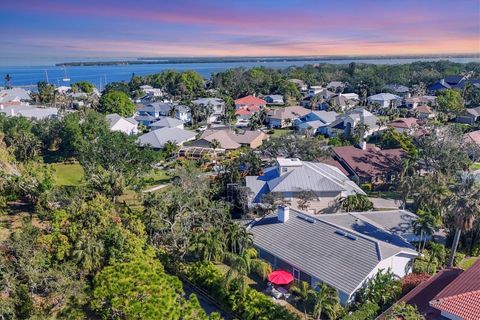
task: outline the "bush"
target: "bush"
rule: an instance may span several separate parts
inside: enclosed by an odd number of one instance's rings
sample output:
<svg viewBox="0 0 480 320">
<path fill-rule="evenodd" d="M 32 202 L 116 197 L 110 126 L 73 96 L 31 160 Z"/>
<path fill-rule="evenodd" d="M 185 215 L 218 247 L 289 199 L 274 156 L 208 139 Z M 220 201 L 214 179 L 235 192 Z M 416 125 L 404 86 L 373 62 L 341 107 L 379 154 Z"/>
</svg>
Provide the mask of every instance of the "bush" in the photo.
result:
<svg viewBox="0 0 480 320">
<path fill-rule="evenodd" d="M 380 307 L 376 304 L 369 302 L 365 302 L 367 303 L 362 304 L 357 310 L 342 318 L 344 320 L 367 320 L 374 319 L 378 313 L 380 309 Z"/>
<path fill-rule="evenodd" d="M 430 275 L 426 273 L 411 273 L 403 278 L 401 281 L 402 283 L 402 295 L 406 294 L 412 290 L 417 286 L 430 278 Z"/>
<path fill-rule="evenodd" d="M 206 290 L 211 295 L 225 308 L 238 314 L 243 318 L 248 319 L 253 319 L 266 320 L 270 319 L 283 320 L 298 320 L 298 317 L 283 307 L 276 304 L 268 297 L 262 293 L 248 287 L 245 294 L 242 296 L 234 284 L 229 290 L 224 285 L 224 275 L 211 263 L 206 263 L 195 263 L 187 266 L 184 270 L 185 276 L 196 285 Z"/>
<path fill-rule="evenodd" d="M 360 187 L 366 192 L 371 192 L 373 189 L 373 187 L 372 183 L 362 183 Z"/>
</svg>

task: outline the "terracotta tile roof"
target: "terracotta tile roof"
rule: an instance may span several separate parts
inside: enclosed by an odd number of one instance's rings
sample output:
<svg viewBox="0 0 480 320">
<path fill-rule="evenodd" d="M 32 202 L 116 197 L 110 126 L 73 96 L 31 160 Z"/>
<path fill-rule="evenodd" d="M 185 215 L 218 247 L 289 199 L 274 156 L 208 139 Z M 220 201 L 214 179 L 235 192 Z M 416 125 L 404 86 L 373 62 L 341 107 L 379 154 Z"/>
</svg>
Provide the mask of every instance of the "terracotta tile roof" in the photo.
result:
<svg viewBox="0 0 480 320">
<path fill-rule="evenodd" d="M 249 95 L 235 100 L 235 105 L 247 105 L 264 106 L 266 105 L 266 101 L 264 101 L 264 100 L 251 95 Z"/>
<path fill-rule="evenodd" d="M 464 270 L 457 268 L 448 268 L 440 271 L 435 275 L 420 284 L 411 291 L 401 298 L 398 302 L 404 302 L 408 304 L 416 306 L 419 312 L 426 317 L 426 320 L 432 320 L 437 319 L 440 314 L 440 311 L 430 306 L 429 302 L 441 291 L 461 274 Z M 388 310 L 378 318 L 384 319 L 383 315 L 387 314 Z"/>
<path fill-rule="evenodd" d="M 365 150 L 352 146 L 345 146 L 333 148 L 334 153 L 342 160 L 360 177 L 368 178 L 372 177 L 381 176 L 400 170 L 401 166 L 401 160 L 405 153 L 402 149 L 396 149 L 382 150 L 372 144 L 368 144 Z"/>
<path fill-rule="evenodd" d="M 415 108 L 415 111 L 417 111 L 421 113 L 431 113 L 433 112 L 431 108 L 429 106 L 423 105 L 421 106 L 417 106 L 419 107 Z"/>
<path fill-rule="evenodd" d="M 388 124 L 389 126 L 397 128 L 402 128 L 409 129 L 417 126 L 420 124 L 418 119 L 414 118 L 402 118 L 389 123 Z"/>
<path fill-rule="evenodd" d="M 430 302 L 431 306 L 439 310 L 447 312 L 460 318 L 466 320 L 478 320 L 480 316 L 480 259 L 478 259 L 470 268 L 465 271 L 434 297 L 434 299 Z"/>
<path fill-rule="evenodd" d="M 464 137 L 464 141 L 468 143 L 474 143 L 478 145 L 480 145 L 480 130 L 475 131 L 471 132 L 465 134 Z"/>
</svg>

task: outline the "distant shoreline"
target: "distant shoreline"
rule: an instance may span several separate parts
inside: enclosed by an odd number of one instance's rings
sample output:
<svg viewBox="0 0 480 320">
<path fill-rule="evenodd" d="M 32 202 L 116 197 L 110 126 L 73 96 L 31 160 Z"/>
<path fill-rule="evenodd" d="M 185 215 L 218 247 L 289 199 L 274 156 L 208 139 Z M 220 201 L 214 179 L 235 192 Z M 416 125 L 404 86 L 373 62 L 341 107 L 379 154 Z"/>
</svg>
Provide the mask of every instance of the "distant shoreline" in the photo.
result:
<svg viewBox="0 0 480 320">
<path fill-rule="evenodd" d="M 88 61 L 68 62 L 56 63 L 55 66 L 65 67 L 66 66 L 97 66 L 120 65 L 133 65 L 156 64 L 173 64 L 196 63 L 224 63 L 247 62 L 274 62 L 283 61 L 287 62 L 292 61 L 310 61 L 314 62 L 319 60 L 326 61 L 334 60 L 339 61 L 343 60 L 348 61 L 364 60 L 387 59 L 439 59 L 460 58 L 480 58 L 480 54 L 460 54 L 456 55 L 407 55 L 393 56 L 317 56 L 261 57 L 188 57 L 184 58 L 178 57 L 143 57 L 132 60 L 120 60 L 98 61 Z"/>
</svg>

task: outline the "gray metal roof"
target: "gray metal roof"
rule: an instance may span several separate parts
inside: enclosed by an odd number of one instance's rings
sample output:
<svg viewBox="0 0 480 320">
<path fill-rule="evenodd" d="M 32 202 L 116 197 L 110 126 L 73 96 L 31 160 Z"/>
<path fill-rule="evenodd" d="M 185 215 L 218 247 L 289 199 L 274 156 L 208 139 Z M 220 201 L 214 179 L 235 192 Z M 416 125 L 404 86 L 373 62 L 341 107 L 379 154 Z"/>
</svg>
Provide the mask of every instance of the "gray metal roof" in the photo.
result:
<svg viewBox="0 0 480 320">
<path fill-rule="evenodd" d="M 134 125 L 138 125 L 138 122 L 133 117 L 127 118 L 125 118 L 115 113 L 112 114 L 106 115 L 106 118 L 109 123 L 109 127 L 111 128 L 118 122 L 123 119 L 129 122 Z"/>
<path fill-rule="evenodd" d="M 268 215 L 263 219 L 251 224 L 250 232 L 254 235 L 254 245 L 274 255 L 304 272 L 313 276 L 344 293 L 351 295 L 362 284 L 373 269 L 385 258 L 402 252 L 413 256 L 417 255 L 411 246 L 399 237 L 385 231 L 363 221 L 357 226 L 344 227 L 352 216 L 332 214 L 313 217 L 296 210 L 290 209 L 290 218 L 284 223 L 278 221 L 275 214 Z M 302 217 L 309 217 L 311 222 L 301 218 Z M 382 237 L 392 242 L 392 243 L 385 242 Z"/>
<path fill-rule="evenodd" d="M 224 105 L 225 104 L 223 100 L 218 98 L 198 98 L 200 99 L 193 100 L 192 103 L 198 105 L 202 105 L 207 106 L 205 105 L 212 104 L 210 105 L 215 106 Z"/>
<path fill-rule="evenodd" d="M 168 117 L 162 117 L 161 119 L 151 124 L 150 127 L 156 127 L 160 128 L 165 127 L 171 128 L 176 127 L 180 125 L 183 125 L 183 121 L 174 118 Z"/>
<path fill-rule="evenodd" d="M 256 176 L 246 179 L 246 184 L 254 193 L 254 199 L 258 199 L 261 195 L 259 194 L 260 190 L 270 192 L 296 192 L 303 191 L 326 192 L 344 192 L 347 194 L 365 194 L 361 188 L 360 188 L 337 168 L 327 164 L 315 162 L 307 162 L 303 161 L 301 165 L 285 174 L 280 176 L 276 167 L 267 168 L 263 176 Z M 265 184 L 268 187 L 265 189 L 261 183 Z"/>
<path fill-rule="evenodd" d="M 194 140 L 196 133 L 189 131 L 177 128 L 161 128 L 149 132 L 145 134 L 140 136 L 136 141 L 142 146 L 149 146 L 156 149 L 161 149 L 169 141 L 173 142 L 177 144 L 182 144 L 187 141 Z"/>
</svg>

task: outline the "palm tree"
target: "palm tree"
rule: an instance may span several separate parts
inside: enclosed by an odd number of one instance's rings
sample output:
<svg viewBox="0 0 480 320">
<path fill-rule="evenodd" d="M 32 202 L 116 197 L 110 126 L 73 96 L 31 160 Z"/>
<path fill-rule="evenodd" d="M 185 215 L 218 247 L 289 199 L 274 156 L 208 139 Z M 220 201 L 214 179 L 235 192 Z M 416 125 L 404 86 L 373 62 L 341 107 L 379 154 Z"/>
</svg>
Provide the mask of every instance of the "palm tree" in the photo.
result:
<svg viewBox="0 0 480 320">
<path fill-rule="evenodd" d="M 210 141 L 210 144 L 214 151 L 221 146 L 221 143 L 216 139 L 212 139 L 212 141 Z"/>
<path fill-rule="evenodd" d="M 231 284 L 235 282 L 241 295 L 244 295 L 247 289 L 248 285 L 247 280 L 247 276 L 253 271 L 260 275 L 264 280 L 272 270 L 270 265 L 266 262 L 262 260 L 257 258 L 257 252 L 255 248 L 250 248 L 243 251 L 241 255 L 229 254 L 232 261 L 230 268 L 225 277 L 225 285 L 227 289 L 230 288 Z"/>
<path fill-rule="evenodd" d="M 418 217 L 413 223 L 413 227 L 415 234 L 420 236 L 419 244 L 418 248 L 420 252 L 424 250 L 428 238 L 433 235 L 437 229 L 437 222 L 435 218 L 430 211 L 426 210 L 419 210 L 417 213 Z M 423 244 L 422 242 L 423 239 Z"/>
<path fill-rule="evenodd" d="M 340 205 L 343 210 L 347 212 L 362 211 L 368 211 L 373 209 L 373 204 L 370 200 L 366 195 L 358 194 L 354 194 L 356 195 L 352 195 L 342 198 L 339 199 Z"/>
<path fill-rule="evenodd" d="M 302 281 L 295 286 L 291 288 L 291 290 L 294 295 L 293 299 L 296 305 L 300 305 L 302 307 L 304 314 L 305 319 L 308 319 L 307 310 L 312 297 L 315 294 L 307 282 L 303 281 Z"/>
<path fill-rule="evenodd" d="M 373 278 L 369 279 L 366 286 L 362 288 L 360 292 L 361 300 L 364 302 L 369 302 L 381 305 L 382 307 L 395 300 L 401 292 L 401 282 L 397 279 L 396 275 L 391 272 L 389 268 L 386 272 L 381 268 L 380 270 Z"/>
<path fill-rule="evenodd" d="M 317 290 L 313 294 L 313 316 L 320 320 L 323 313 L 330 319 L 334 319 L 337 317 L 337 313 L 339 309 L 339 299 L 337 290 L 331 287 L 324 283 L 320 284 L 322 285 L 317 284 Z"/>
<path fill-rule="evenodd" d="M 7 73 L 4 78 L 5 82 L 5 86 L 7 89 L 11 87 L 11 83 L 12 77 L 11 75 Z"/>
<path fill-rule="evenodd" d="M 93 237 L 86 235 L 82 235 L 78 240 L 75 245 L 75 249 L 73 252 L 73 256 L 77 264 L 81 266 L 82 270 L 87 273 L 100 269 L 103 260 L 104 254 L 104 244 L 99 240 Z"/>
<path fill-rule="evenodd" d="M 452 194 L 449 204 L 449 206 L 452 211 L 454 221 L 455 233 L 447 266 L 452 267 L 453 265 L 462 231 L 467 231 L 472 229 L 475 221 L 478 218 L 480 210 L 480 189 L 474 177 L 468 176 L 452 187 L 451 186 Z"/>
<path fill-rule="evenodd" d="M 443 264 L 445 259 L 445 248 L 442 244 L 438 244 L 434 242 L 430 242 L 430 249 L 429 253 L 430 255 L 429 260 L 427 266 L 427 273 L 430 273 L 430 267 L 434 260 L 438 260 L 439 264 Z M 434 274 L 436 271 L 435 269 Z"/>
</svg>

